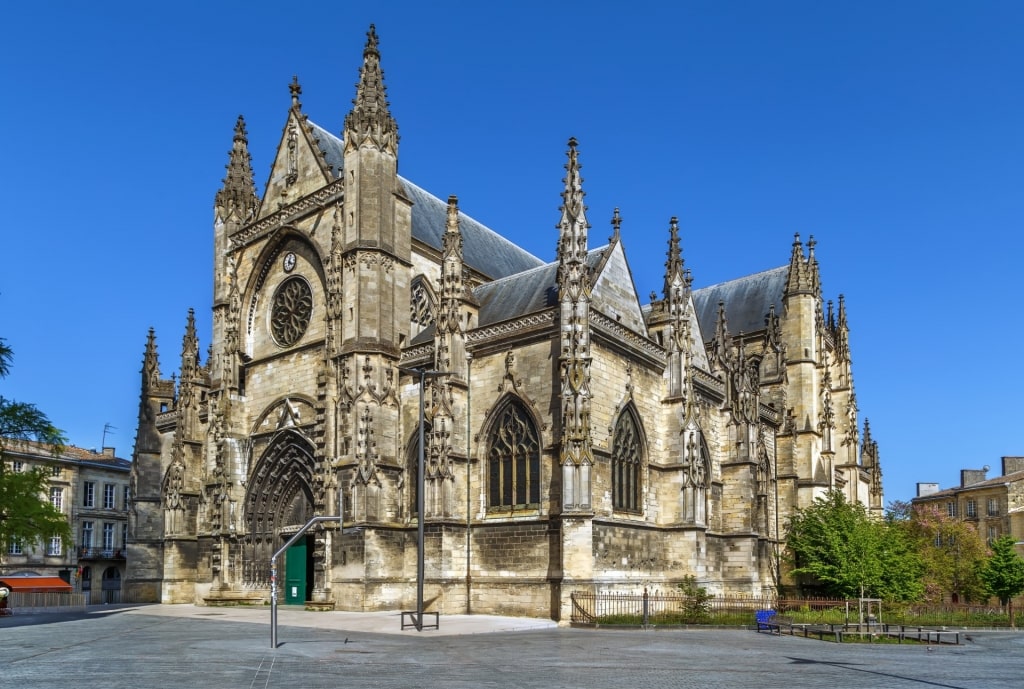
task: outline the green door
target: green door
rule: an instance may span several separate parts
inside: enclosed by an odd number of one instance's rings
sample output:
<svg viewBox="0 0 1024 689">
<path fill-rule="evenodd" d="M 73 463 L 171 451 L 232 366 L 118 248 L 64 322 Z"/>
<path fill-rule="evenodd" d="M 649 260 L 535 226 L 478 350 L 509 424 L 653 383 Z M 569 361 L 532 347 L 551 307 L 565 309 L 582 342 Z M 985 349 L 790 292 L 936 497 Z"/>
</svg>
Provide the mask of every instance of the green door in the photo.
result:
<svg viewBox="0 0 1024 689">
<path fill-rule="evenodd" d="M 306 539 L 301 539 L 286 550 L 285 575 L 285 605 L 304 605 L 306 601 L 307 569 L 307 546 Z"/>
</svg>

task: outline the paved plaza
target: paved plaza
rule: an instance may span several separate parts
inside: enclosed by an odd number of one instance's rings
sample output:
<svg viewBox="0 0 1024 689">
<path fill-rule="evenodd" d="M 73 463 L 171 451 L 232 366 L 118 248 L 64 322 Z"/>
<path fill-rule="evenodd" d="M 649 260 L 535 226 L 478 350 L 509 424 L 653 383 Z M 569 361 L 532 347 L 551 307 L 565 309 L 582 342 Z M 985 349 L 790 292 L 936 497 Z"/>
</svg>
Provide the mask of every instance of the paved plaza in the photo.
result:
<svg viewBox="0 0 1024 689">
<path fill-rule="evenodd" d="M 23 614 L 0 618 L 0 687 L 35 689 L 69 686 L 76 689 L 165 688 L 179 689 L 376 687 L 515 688 L 659 689 L 664 688 L 884 688 L 1017 689 L 1024 683 L 1024 633 L 971 631 L 962 646 L 844 645 L 742 630 L 625 630 L 556 628 L 551 622 L 489 616 L 440 616 L 440 630 L 401 630 L 399 613 L 310 612 L 283 606 L 279 613 L 278 648 L 270 648 L 270 608 L 212 608 L 151 605 L 88 609 L 84 612 Z"/>
</svg>

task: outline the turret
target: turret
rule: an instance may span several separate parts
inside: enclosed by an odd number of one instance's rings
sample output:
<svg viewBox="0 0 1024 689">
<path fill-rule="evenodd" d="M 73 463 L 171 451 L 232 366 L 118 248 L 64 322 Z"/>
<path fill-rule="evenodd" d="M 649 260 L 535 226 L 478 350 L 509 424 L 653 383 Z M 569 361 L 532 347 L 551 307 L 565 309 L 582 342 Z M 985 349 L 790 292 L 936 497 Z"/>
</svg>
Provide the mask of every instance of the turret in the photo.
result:
<svg viewBox="0 0 1024 689">
<path fill-rule="evenodd" d="M 408 299 L 407 271 L 400 270 L 400 265 L 408 266 L 411 259 L 410 205 L 397 176 L 398 127 L 390 113 L 381 69 L 377 35 L 371 24 L 363 56 L 363 63 L 352 109 L 344 119 L 344 161 L 345 193 L 342 223 L 344 257 L 357 267 L 352 279 L 344 280 L 345 303 L 351 317 L 343 319 L 342 352 L 349 352 L 369 347 L 397 358 L 399 344 L 405 331 L 400 322 L 407 319 Z"/>
</svg>

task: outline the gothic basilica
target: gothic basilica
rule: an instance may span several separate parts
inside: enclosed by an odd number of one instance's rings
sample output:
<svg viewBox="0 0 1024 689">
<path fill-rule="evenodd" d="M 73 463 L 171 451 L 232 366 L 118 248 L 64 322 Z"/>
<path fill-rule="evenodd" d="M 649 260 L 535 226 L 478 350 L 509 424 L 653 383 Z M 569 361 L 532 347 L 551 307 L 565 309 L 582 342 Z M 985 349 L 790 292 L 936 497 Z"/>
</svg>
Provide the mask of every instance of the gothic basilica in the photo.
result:
<svg viewBox="0 0 1024 689">
<path fill-rule="evenodd" d="M 779 587 L 780 538 L 789 516 L 831 488 L 881 514 L 882 492 L 878 447 L 857 417 L 845 301 L 823 301 L 813 238 L 782 249 L 778 267 L 698 290 L 684 264 L 676 218 L 667 221 L 664 290 L 645 299 L 635 292 L 616 209 L 608 244 L 590 247 L 577 141 L 568 142 L 555 256 L 548 263 L 461 212 L 455 195 L 442 200 L 398 174 L 398 126 L 389 111 L 375 30 L 370 27 L 353 104 L 337 136 L 303 112 L 297 81 L 269 178 L 260 195 L 254 183 L 244 120 L 238 118 L 223 185 L 215 196 L 212 336 L 205 362 L 190 311 L 174 376 L 164 377 L 152 330 L 144 352 L 125 587 L 134 600 L 209 604 L 270 599 L 270 558 L 314 516 L 342 515 L 345 529 L 329 520 L 311 529 L 287 550 L 279 582 L 285 601 L 353 610 L 410 610 L 416 599 L 420 521 L 424 531 L 424 592 L 428 610 L 568 618 L 572 591 L 637 593 L 645 586 L 668 590 L 690 575 L 711 593 L 759 595 Z"/>
</svg>

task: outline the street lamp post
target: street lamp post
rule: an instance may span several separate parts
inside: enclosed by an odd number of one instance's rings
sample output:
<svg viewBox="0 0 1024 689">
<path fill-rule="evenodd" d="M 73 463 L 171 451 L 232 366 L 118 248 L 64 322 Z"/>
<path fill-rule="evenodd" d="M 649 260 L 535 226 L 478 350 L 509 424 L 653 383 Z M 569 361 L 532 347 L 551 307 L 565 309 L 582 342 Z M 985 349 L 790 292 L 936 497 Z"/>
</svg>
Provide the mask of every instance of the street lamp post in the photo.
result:
<svg viewBox="0 0 1024 689">
<path fill-rule="evenodd" d="M 417 599 L 415 615 L 415 626 L 418 632 L 423 630 L 423 596 L 425 572 L 424 556 L 425 544 L 424 518 L 425 514 L 424 498 L 425 486 L 425 381 L 428 376 L 432 378 L 450 374 L 448 372 L 435 370 L 419 369 L 411 369 L 399 367 L 400 372 L 414 374 L 419 376 L 419 437 L 417 483 Z"/>
</svg>

